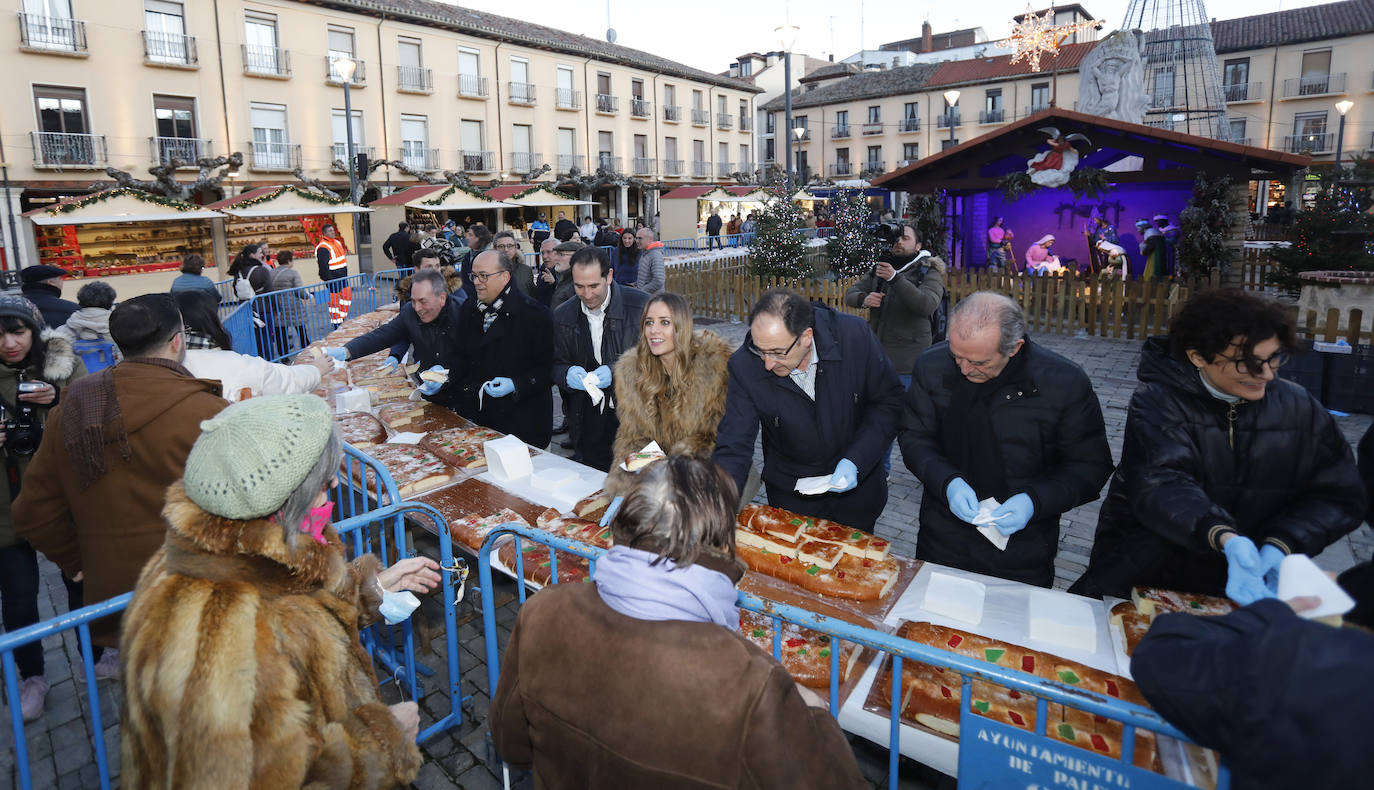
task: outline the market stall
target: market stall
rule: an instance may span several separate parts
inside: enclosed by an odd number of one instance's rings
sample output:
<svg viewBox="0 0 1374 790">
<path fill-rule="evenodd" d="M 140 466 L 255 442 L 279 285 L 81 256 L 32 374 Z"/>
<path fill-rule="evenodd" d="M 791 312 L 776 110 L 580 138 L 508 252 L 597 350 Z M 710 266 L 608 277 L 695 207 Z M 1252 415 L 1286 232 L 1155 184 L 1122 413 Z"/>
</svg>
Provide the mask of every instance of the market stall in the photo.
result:
<svg viewBox="0 0 1374 790">
<path fill-rule="evenodd" d="M 519 184 L 499 186 L 486 190 L 486 196 L 520 208 L 504 212 L 502 229 L 518 227 L 524 239 L 529 239 L 529 224 L 542 216 L 551 229 L 556 222 L 559 210 L 564 211 L 570 220 L 579 214 L 578 207 L 598 205 L 592 201 L 579 200 L 546 184 Z"/>
<path fill-rule="evenodd" d="M 390 195 L 372 201 L 367 205 L 372 211 L 371 257 L 374 271 L 379 271 L 389 267 L 382 263 L 390 260 L 382 247 L 390 235 L 395 232 L 402 222 L 413 224 L 418 220 L 432 221 L 431 216 L 425 212 L 409 208 L 407 204 L 445 189 L 445 185 L 426 184 L 402 188 Z"/>
<path fill-rule="evenodd" d="M 370 213 L 371 209 L 354 205 L 343 199 L 335 198 L 292 184 L 258 188 L 206 206 L 230 216 L 224 222 L 224 238 L 231 256 L 248 244 L 266 242 L 274 254 L 282 250 L 290 250 L 299 258 L 314 258 L 313 249 L 321 237 L 325 225 L 334 225 L 347 252 L 353 236 L 353 214 Z"/>
<path fill-rule="evenodd" d="M 713 209 L 720 209 L 722 222 L 727 222 L 730 214 L 740 214 L 742 218 L 750 212 L 759 210 L 769 198 L 768 193 L 756 186 L 737 186 L 725 187 L 709 185 L 679 187 L 662 195 L 659 204 L 660 226 L 660 238 L 667 240 L 689 238 L 694 239 L 704 233 L 705 222 Z"/>
<path fill-rule="evenodd" d="M 407 216 L 413 220 L 417 216 L 411 212 L 419 212 L 432 224 L 441 225 L 448 219 L 454 219 L 461 224 L 472 222 L 484 222 L 495 233 L 500 227 L 503 209 L 509 207 L 507 203 L 493 199 L 479 191 L 455 184 L 412 198 L 404 204 L 408 210 Z M 421 188 L 412 188 L 411 193 Z"/>
<path fill-rule="evenodd" d="M 40 262 L 67 270 L 73 276 L 103 276 L 177 269 L 187 254 L 201 254 L 209 266 L 215 266 L 212 250 L 212 221 L 225 215 L 212 209 L 162 197 L 138 190 L 119 188 L 71 198 L 23 214 L 30 222 Z"/>
</svg>

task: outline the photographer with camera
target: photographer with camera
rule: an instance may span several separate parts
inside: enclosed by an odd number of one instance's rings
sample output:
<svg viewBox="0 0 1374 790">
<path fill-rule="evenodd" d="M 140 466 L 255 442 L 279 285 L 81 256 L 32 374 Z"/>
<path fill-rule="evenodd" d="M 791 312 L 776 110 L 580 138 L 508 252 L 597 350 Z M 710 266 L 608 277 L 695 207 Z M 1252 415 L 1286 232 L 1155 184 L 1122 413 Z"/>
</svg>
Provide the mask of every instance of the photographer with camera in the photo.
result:
<svg viewBox="0 0 1374 790">
<path fill-rule="evenodd" d="M 943 277 L 947 268 L 946 263 L 923 248 L 919 235 L 914 225 L 904 222 L 879 224 L 874 231 L 882 241 L 891 243 L 890 249 L 882 254 L 873 268 L 846 291 L 845 302 L 850 307 L 865 307 L 869 309 L 868 322 L 898 374 L 904 388 L 909 386 L 915 359 L 934 342 L 944 294 Z"/>
<path fill-rule="evenodd" d="M 0 450 L 4 458 L 6 496 L 0 497 L 0 613 L 6 633 L 38 622 L 39 572 L 35 548 L 16 535 L 11 504 L 18 495 L 26 469 L 41 440 L 48 410 L 58 402 L 59 390 L 87 372 L 68 339 L 46 329 L 37 306 L 20 296 L 0 296 L 0 425 Z M 20 705 L 25 722 L 41 716 L 49 682 L 45 679 L 42 647 L 36 642 L 14 651 L 20 675 Z M 62 576 L 70 591 L 77 584 Z"/>
</svg>

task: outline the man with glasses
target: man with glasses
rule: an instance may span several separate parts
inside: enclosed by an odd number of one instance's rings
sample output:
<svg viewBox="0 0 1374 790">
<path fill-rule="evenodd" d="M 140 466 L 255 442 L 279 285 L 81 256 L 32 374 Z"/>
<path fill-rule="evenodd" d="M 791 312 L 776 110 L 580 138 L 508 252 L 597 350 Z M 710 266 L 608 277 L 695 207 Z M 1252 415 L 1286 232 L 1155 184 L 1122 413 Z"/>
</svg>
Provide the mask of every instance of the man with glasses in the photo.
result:
<svg viewBox="0 0 1374 790">
<path fill-rule="evenodd" d="M 497 233 L 494 238 L 494 249 L 511 262 L 512 282 L 521 293 L 527 296 L 532 296 L 535 285 L 534 269 L 525 263 L 519 244 L 513 232 L 505 230 Z"/>
<path fill-rule="evenodd" d="M 565 384 L 569 391 L 576 452 L 582 463 L 608 472 L 612 462 L 612 447 L 619 424 L 616 413 L 612 371 L 621 355 L 631 349 L 639 338 L 642 312 L 648 297 L 638 289 L 613 283 L 613 272 L 607 252 L 599 247 L 586 247 L 576 252 L 571 259 L 572 278 L 577 298 L 564 303 L 554 313 L 554 353 L 553 380 Z"/>
<path fill-rule="evenodd" d="M 719 427 L 713 456 L 743 490 L 753 459 L 756 438 L 762 428 L 764 461 L 761 477 L 771 505 L 871 532 L 888 499 L 883 463 L 894 435 L 901 402 L 901 387 L 894 369 L 863 320 L 807 301 L 802 296 L 778 287 L 761 293 L 749 316 L 749 333 L 742 347 L 731 356 L 725 414 Z M 828 488 L 820 494 L 804 495 L 795 491 L 799 479 L 828 475 Z"/>
<path fill-rule="evenodd" d="M 1101 408 L 1089 378 L 1077 364 L 1027 339 L 1022 307 L 1004 295 L 984 291 L 970 295 L 958 303 L 950 316 L 948 341 L 931 347 L 917 358 L 902 417 L 899 441 L 906 465 L 924 485 L 915 557 L 931 562 L 1044 587 L 1053 585 L 1061 513 L 1096 499 L 1113 468 Z M 988 512 L 980 504 L 990 498 L 998 503 Z M 992 528 L 986 535 L 976 527 L 986 522 Z"/>
<path fill-rule="evenodd" d="M 1278 563 L 1291 552 L 1314 556 L 1361 524 L 1367 498 L 1349 445 L 1329 412 L 1300 386 L 1276 377 L 1295 341 L 1291 319 L 1280 304 L 1239 290 L 1218 290 L 1201 291 L 1171 320 L 1168 337 L 1146 340 L 1137 372 L 1141 383 L 1131 398 L 1120 461 L 1102 507 L 1088 569 L 1070 590 L 1089 596 L 1128 595 L 1133 586 L 1156 586 L 1178 591 L 1227 596 L 1242 606 L 1277 594 Z"/>
</svg>

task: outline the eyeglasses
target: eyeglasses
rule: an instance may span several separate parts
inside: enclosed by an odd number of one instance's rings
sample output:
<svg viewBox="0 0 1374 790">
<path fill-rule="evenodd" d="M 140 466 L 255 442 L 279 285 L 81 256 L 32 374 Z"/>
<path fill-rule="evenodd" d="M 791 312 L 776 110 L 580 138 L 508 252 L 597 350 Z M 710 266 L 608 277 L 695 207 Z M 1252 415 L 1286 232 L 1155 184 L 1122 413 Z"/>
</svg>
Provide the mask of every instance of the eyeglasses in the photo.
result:
<svg viewBox="0 0 1374 790">
<path fill-rule="evenodd" d="M 490 277 L 502 274 L 507 274 L 506 270 L 498 270 L 496 271 L 483 273 L 474 271 L 470 275 L 475 282 L 487 282 Z"/>
<path fill-rule="evenodd" d="M 507 243 L 505 244 L 499 244 L 495 245 L 496 249 L 503 250 L 515 250 L 519 249 L 518 244 L 512 243 Z"/>
<path fill-rule="evenodd" d="M 786 357 L 799 344 L 800 336 L 799 334 L 790 345 L 783 352 L 767 351 L 761 350 L 755 345 L 751 334 L 748 338 L 748 350 L 756 356 L 762 359 L 771 359 L 775 361 L 779 361 Z"/>
<path fill-rule="evenodd" d="M 1265 359 L 1260 359 L 1253 355 L 1246 355 L 1238 357 L 1234 357 L 1218 354 L 1218 358 L 1232 363 L 1239 374 L 1261 375 L 1265 367 L 1276 370 L 1288 361 L 1290 354 L 1288 350 L 1281 350 Z"/>
</svg>

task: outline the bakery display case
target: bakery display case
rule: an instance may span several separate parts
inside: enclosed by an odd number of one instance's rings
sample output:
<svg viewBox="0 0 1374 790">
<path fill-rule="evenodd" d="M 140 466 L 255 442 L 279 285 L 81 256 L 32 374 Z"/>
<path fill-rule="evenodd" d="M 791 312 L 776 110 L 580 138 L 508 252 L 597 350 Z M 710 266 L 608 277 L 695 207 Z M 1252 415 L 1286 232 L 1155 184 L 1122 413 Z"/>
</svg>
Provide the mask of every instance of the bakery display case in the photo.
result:
<svg viewBox="0 0 1374 790">
<path fill-rule="evenodd" d="M 77 225 L 51 225 L 37 227 L 36 235 L 41 263 L 60 267 L 78 276 L 102 276 L 178 269 L 185 256 L 193 253 L 202 255 L 209 266 L 213 266 L 210 222 L 205 219 L 148 223 L 92 223 Z"/>
</svg>

